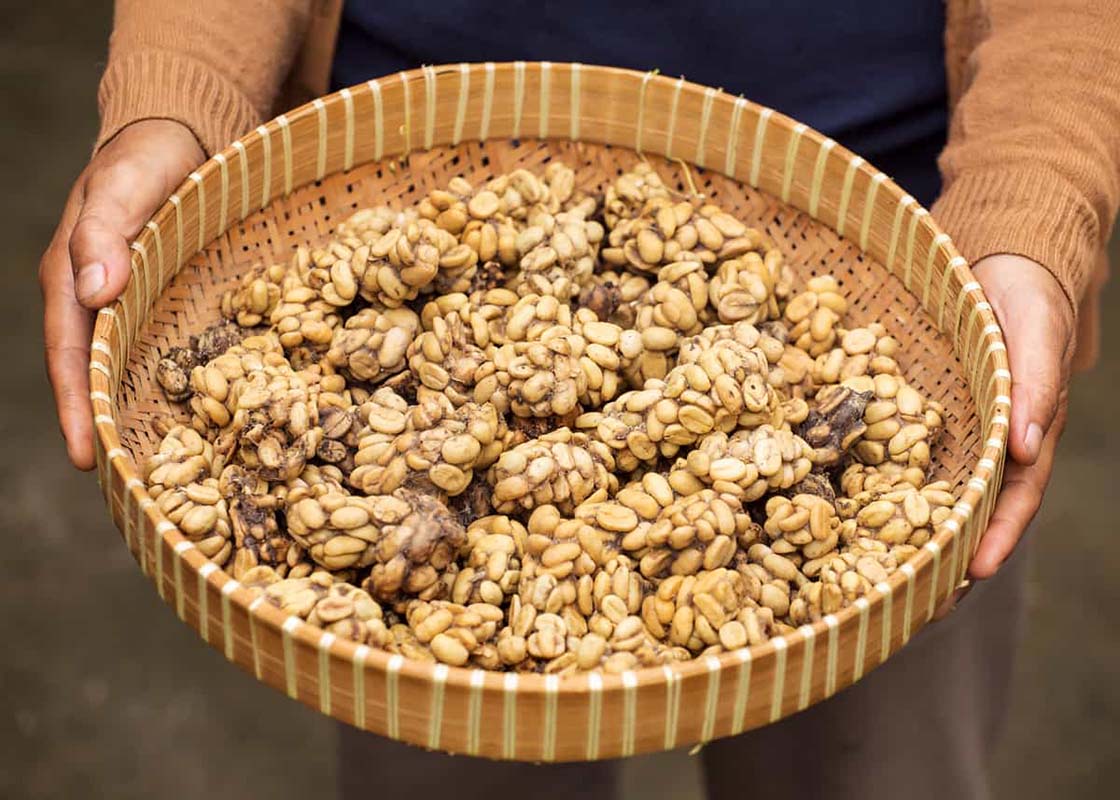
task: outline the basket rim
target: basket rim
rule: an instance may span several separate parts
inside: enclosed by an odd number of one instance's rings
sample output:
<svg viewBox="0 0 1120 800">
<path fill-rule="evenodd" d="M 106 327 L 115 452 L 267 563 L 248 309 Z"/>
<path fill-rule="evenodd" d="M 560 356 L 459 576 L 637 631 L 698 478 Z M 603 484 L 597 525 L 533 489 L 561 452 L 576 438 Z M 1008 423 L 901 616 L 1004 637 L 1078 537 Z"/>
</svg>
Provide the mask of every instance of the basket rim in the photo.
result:
<svg viewBox="0 0 1120 800">
<path fill-rule="evenodd" d="M 368 669 L 374 669 L 465 689 L 478 687 L 523 693 L 610 692 L 652 683 L 665 683 L 765 659 L 801 641 L 814 639 L 875 610 L 953 542 L 991 487 L 995 467 L 1005 456 L 1009 426 L 1011 379 L 1001 328 L 980 285 L 951 240 L 913 198 L 884 173 L 814 129 L 766 106 L 681 78 L 611 66 L 520 61 L 443 64 L 404 71 L 331 93 L 283 114 L 238 139 L 194 170 L 147 222 L 132 243 L 132 273 L 118 301 L 98 311 L 92 340 L 89 373 L 94 425 L 106 462 L 146 517 L 193 574 L 199 575 L 257 622 Z M 970 304 L 982 321 L 984 340 L 1001 365 L 995 369 L 991 418 L 982 438 L 981 457 L 973 464 L 960 499 L 930 541 L 883 582 L 848 607 L 761 644 L 665 665 L 645 667 L 617 674 L 581 673 L 565 676 L 496 671 L 423 662 L 337 637 L 265 602 L 207 559 L 153 503 L 130 453 L 122 445 L 115 418 L 110 365 L 97 356 L 113 356 L 112 331 L 117 328 L 119 341 L 125 343 L 119 309 L 130 289 L 139 295 L 138 266 L 160 221 L 167 221 L 202 183 L 263 136 L 290 135 L 289 125 L 317 114 L 325 103 L 342 102 L 354 91 L 399 80 L 405 85 L 426 84 L 444 72 L 512 70 L 523 75 L 527 65 L 570 68 L 588 76 L 617 74 L 641 83 L 642 103 L 649 83 L 668 85 L 711 102 L 729 103 L 757 110 L 773 122 L 848 160 L 851 166 L 867 175 L 904 208 L 911 207 L 921 217 L 917 220 L 949 258 L 947 270 L 955 273 L 962 284 L 957 302 Z M 382 154 L 381 161 L 388 161 L 427 147 L 414 147 L 411 134 L 406 132 L 406 150 L 400 154 Z M 289 184 L 269 204 L 298 189 Z M 224 235 L 224 231 L 200 243 L 205 247 Z M 970 390 L 982 418 L 979 398 Z"/>
</svg>

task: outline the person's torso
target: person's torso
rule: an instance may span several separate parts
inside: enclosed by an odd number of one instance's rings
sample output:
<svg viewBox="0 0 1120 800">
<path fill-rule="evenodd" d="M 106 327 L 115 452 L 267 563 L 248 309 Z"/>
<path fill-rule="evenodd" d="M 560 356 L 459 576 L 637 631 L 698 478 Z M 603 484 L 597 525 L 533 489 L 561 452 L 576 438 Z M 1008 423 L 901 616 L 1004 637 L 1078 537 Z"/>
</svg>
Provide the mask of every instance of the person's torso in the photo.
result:
<svg viewBox="0 0 1120 800">
<path fill-rule="evenodd" d="M 948 116 L 943 38 L 944 0 L 853 0 L 843 3 L 802 0 L 716 4 L 659 3 L 609 3 L 598 0 L 570 0 L 562 5 L 518 0 L 454 0 L 426 5 L 386 0 L 346 0 L 331 81 L 336 88 L 427 63 L 530 60 L 569 61 L 611 65 L 678 75 L 772 107 L 826 133 L 887 172 L 925 204 L 932 203 L 940 187 L 935 158 L 945 144 Z"/>
</svg>

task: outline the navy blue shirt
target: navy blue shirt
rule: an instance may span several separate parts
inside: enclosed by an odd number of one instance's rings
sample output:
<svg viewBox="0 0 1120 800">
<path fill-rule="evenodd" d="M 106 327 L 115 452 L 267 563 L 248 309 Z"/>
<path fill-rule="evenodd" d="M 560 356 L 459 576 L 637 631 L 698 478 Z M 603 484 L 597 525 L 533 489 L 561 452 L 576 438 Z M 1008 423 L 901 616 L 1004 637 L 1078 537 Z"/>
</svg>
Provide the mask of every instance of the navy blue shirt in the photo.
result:
<svg viewBox="0 0 1120 800">
<path fill-rule="evenodd" d="M 847 0 L 841 3 L 822 0 L 748 1 L 735 3 L 613 2 L 606 0 L 570 0 L 555 4 L 517 0 L 442 0 L 426 3 L 386 0 L 346 0 L 331 82 L 338 88 L 423 64 L 526 60 L 572 61 L 628 67 L 643 71 L 651 69 L 715 87 L 777 109 L 829 135 L 884 170 L 925 205 L 932 203 L 941 187 L 935 159 L 946 141 L 947 99 L 943 43 L 944 0 Z"/>
</svg>

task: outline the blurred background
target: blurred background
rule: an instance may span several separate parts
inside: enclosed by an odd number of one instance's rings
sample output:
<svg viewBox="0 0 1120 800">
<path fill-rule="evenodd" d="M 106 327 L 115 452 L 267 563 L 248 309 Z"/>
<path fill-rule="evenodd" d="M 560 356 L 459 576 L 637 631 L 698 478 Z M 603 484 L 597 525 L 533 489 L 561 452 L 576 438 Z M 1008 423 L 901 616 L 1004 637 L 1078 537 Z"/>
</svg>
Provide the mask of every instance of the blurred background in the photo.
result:
<svg viewBox="0 0 1120 800">
<path fill-rule="evenodd" d="M 0 588 L 0 798 L 304 798 L 334 791 L 334 723 L 254 681 L 206 646 L 162 604 L 125 549 L 102 504 L 94 477 L 70 469 L 57 428 L 41 353 L 41 306 L 36 279 L 37 260 L 49 239 L 69 186 L 84 164 L 96 131 L 96 87 L 105 56 L 112 11 L 109 0 L 43 0 L 6 6 L 0 37 L 0 143 L 7 188 L 0 196 L 8 267 L 0 271 L 0 328 L 5 362 L 0 392 L 0 549 L 6 569 Z M 1120 765 L 1120 692 L 1115 679 L 1120 656 L 1120 539 L 1117 533 L 1116 493 L 1120 429 L 1113 418 L 1120 381 L 1120 287 L 1115 280 L 1105 292 L 1103 358 L 1093 373 L 1075 379 L 1067 430 L 1038 532 L 1031 573 L 1028 631 L 1015 674 L 1008 731 L 994 768 L 996 798 L 1115 797 L 1111 776 Z M 683 752 L 666 757 L 634 759 L 625 766 L 624 797 L 698 798 L 696 761 Z"/>
</svg>

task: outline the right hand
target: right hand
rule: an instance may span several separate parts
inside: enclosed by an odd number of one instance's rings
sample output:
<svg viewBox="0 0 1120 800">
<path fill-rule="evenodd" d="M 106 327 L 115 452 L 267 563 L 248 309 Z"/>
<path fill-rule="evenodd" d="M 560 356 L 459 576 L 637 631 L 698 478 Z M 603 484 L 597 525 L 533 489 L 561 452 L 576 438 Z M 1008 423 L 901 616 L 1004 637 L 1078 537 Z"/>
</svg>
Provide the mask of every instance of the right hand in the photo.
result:
<svg viewBox="0 0 1120 800">
<path fill-rule="evenodd" d="M 44 329 L 46 364 L 70 461 L 79 469 L 88 470 L 95 464 L 88 372 L 94 310 L 111 303 L 122 291 L 130 275 L 129 242 L 191 170 L 206 158 L 194 134 L 186 126 L 168 119 L 139 120 L 123 129 L 97 153 L 72 187 L 55 234 L 40 262 L 39 280 L 45 306 Z"/>
</svg>

